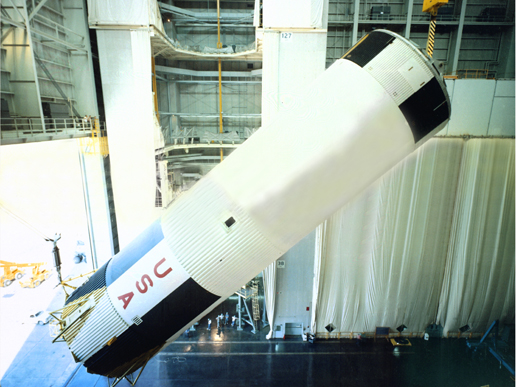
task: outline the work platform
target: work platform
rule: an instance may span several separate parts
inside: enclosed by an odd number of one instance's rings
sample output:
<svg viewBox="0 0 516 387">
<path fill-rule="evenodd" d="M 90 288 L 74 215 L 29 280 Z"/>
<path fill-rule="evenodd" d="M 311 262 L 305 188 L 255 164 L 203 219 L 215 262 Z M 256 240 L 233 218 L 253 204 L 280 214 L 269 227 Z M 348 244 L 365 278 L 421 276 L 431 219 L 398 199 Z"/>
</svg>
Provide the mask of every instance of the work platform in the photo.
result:
<svg viewBox="0 0 516 387">
<path fill-rule="evenodd" d="M 26 143 L 77 138 L 91 137 L 95 127 L 91 121 L 86 122 L 80 118 L 50 118 L 42 120 L 38 118 L 28 117 L 10 117 L 10 118 L 0 118 L 0 144 L 5 145 Z M 105 123 L 101 123 L 100 130 L 105 131 Z"/>
<path fill-rule="evenodd" d="M 263 32 L 256 31 L 256 35 L 255 42 L 246 46 L 234 45 L 219 49 L 207 47 L 182 45 L 179 41 L 174 41 L 157 28 L 152 27 L 151 36 L 151 42 L 152 52 L 154 57 L 161 56 L 170 60 L 215 60 L 219 59 L 226 60 L 257 61 L 261 61 L 263 56 L 262 45 L 262 38 Z"/>
</svg>

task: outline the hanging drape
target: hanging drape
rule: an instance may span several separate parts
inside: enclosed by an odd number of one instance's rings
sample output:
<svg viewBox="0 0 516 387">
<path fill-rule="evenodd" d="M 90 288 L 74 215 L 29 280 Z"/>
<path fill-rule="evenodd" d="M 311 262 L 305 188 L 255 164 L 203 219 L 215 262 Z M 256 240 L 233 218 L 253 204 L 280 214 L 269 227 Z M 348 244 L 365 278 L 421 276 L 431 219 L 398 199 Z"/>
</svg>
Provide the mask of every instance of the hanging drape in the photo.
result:
<svg viewBox="0 0 516 387">
<path fill-rule="evenodd" d="M 482 332 L 496 319 L 507 322 L 514 322 L 514 274 L 515 268 L 514 251 L 515 220 L 514 195 L 514 141 L 497 139 L 485 140 L 474 139 L 466 142 L 462 160 L 460 177 L 446 267 L 437 320 L 444 328 L 444 333 L 457 331 L 460 327 L 468 325 L 475 331 Z"/>
<path fill-rule="evenodd" d="M 321 267 L 322 259 L 325 254 L 325 248 L 326 244 L 324 239 L 326 236 L 327 220 L 320 225 L 316 228 L 315 235 L 315 248 L 314 265 L 313 286 L 312 307 L 311 312 L 310 333 L 315 334 L 317 331 L 317 321 L 316 317 L 318 304 L 319 294 L 321 281 L 325 281 L 321 276 Z"/>
<path fill-rule="evenodd" d="M 275 305 L 276 283 L 276 262 L 272 262 L 263 272 L 264 292 L 265 303 L 266 307 L 267 319 L 269 323 L 270 330 L 266 337 L 268 339 L 274 338 L 274 325 Z"/>
<path fill-rule="evenodd" d="M 155 0 L 136 1 L 114 0 L 87 0 L 88 10 L 88 20 L 91 25 L 100 25 L 104 24 L 111 25 L 135 25 L 139 26 L 152 25 L 156 26 L 160 31 L 164 32 L 160 9 L 158 4 Z"/>
<path fill-rule="evenodd" d="M 410 332 L 423 332 L 428 324 L 439 322 L 447 329 L 456 330 L 467 323 L 481 333 L 494 318 L 514 319 L 514 140 L 468 140 L 447 138 L 431 140 L 328 220 L 323 234 L 316 239 L 316 252 L 315 275 L 320 266 L 319 278 L 314 280 L 314 293 L 317 297 L 314 325 L 318 333 L 326 332 L 324 327 L 332 322 L 338 332 L 373 332 L 376 326 L 387 326 L 393 329 L 404 323 Z"/>
</svg>

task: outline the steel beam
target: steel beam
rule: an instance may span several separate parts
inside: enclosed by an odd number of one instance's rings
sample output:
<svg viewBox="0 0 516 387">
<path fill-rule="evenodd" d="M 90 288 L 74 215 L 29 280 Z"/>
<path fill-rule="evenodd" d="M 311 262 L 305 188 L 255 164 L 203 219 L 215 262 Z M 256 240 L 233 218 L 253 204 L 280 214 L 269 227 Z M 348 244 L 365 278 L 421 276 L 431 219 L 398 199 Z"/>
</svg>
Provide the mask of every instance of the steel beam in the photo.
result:
<svg viewBox="0 0 516 387">
<path fill-rule="evenodd" d="M 45 4 L 48 0 L 41 0 L 40 2 L 34 9 L 28 17 L 29 22 Z"/>
<path fill-rule="evenodd" d="M 60 44 L 73 50 L 88 52 L 86 48 L 75 45 L 66 41 L 53 36 L 47 33 L 40 31 L 36 29 L 32 29 L 31 32 L 44 37 L 51 40 L 52 41 Z"/>
<path fill-rule="evenodd" d="M 170 74 L 179 75 L 184 75 L 196 77 L 218 77 L 218 71 L 200 71 L 178 68 L 156 65 L 156 71 Z M 262 69 L 257 69 L 250 71 L 222 71 L 222 77 L 262 77 Z"/>
<path fill-rule="evenodd" d="M 2 16 L 1 20 L 3 24 L 4 22 L 11 25 L 22 29 L 26 29 L 26 27 L 24 23 L 15 21 L 9 18 Z"/>
</svg>

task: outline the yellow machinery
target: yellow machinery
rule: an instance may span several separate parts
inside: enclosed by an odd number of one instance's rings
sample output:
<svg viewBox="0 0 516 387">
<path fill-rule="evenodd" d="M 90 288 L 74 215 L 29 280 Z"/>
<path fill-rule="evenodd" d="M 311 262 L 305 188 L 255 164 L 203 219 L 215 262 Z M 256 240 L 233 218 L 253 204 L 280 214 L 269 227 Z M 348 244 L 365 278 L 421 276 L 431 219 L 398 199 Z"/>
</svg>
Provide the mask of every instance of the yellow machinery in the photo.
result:
<svg viewBox="0 0 516 387">
<path fill-rule="evenodd" d="M 77 279 L 84 277 L 88 277 L 89 280 L 89 276 L 96 272 L 96 270 L 92 271 L 72 278 L 69 278 L 60 282 L 60 286 L 61 284 L 65 293 L 65 298 L 66 300 L 69 296 L 68 291 L 67 293 L 67 288 L 70 288 L 73 292 L 77 287 L 78 286 L 73 286 L 68 283 L 71 282 Z"/>
<path fill-rule="evenodd" d="M 431 20 L 430 24 L 427 44 L 426 49 L 427 54 L 431 57 L 433 56 L 435 37 L 436 28 L 437 12 L 440 7 L 448 3 L 448 0 L 424 0 L 423 5 L 422 11 L 431 14 Z"/>
<path fill-rule="evenodd" d="M 32 278 L 28 281 L 20 282 L 21 287 L 29 287 L 33 288 L 39 286 L 43 281 L 49 277 L 51 271 L 40 268 L 48 263 L 44 262 L 34 263 L 17 263 L 0 260 L 0 268 L 3 269 L 3 274 L 0 278 L 0 287 L 8 287 L 15 280 L 20 280 L 26 271 L 21 268 L 32 267 Z"/>
<path fill-rule="evenodd" d="M 45 280 L 50 276 L 51 272 L 50 270 L 45 269 L 41 269 L 40 266 L 47 264 L 43 262 L 35 265 L 32 270 L 32 277 L 30 280 L 23 282 L 19 281 L 21 287 L 26 287 L 33 288 L 37 287 Z"/>
</svg>

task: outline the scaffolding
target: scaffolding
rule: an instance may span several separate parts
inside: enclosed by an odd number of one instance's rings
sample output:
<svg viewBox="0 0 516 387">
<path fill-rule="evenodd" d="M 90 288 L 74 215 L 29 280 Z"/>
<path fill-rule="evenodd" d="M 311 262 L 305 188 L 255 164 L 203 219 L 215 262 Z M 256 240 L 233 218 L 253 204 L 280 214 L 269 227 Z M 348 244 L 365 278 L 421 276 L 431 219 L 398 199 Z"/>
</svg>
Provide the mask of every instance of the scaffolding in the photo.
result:
<svg viewBox="0 0 516 387">
<path fill-rule="evenodd" d="M 91 136 L 82 138 L 80 140 L 81 149 L 83 154 L 99 154 L 106 158 L 109 154 L 109 151 L 107 137 L 107 133 L 105 127 L 101 127 L 99 119 L 95 117 L 95 118 L 86 117 L 82 120 L 87 121 L 92 121 L 93 125 L 91 131 Z"/>
</svg>

